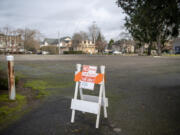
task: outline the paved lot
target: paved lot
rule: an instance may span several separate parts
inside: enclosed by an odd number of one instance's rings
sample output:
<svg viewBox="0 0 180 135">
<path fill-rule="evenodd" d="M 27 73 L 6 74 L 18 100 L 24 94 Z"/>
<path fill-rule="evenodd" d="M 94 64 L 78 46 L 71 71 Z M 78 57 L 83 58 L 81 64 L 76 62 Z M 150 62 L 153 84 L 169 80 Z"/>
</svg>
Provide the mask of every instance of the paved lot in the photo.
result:
<svg viewBox="0 0 180 135">
<path fill-rule="evenodd" d="M 49 135 L 72 134 L 84 135 L 87 134 L 107 135 L 111 134 L 128 135 L 173 135 L 180 134 L 180 97 L 180 57 L 160 57 L 156 58 L 152 57 L 104 56 L 57 56 L 42 56 L 34 55 L 26 56 L 20 55 L 22 56 L 15 56 L 15 71 L 24 75 L 24 79 L 27 81 L 37 80 L 37 81 L 41 80 L 58 87 L 47 87 L 48 90 L 55 93 L 46 99 L 39 107 L 26 114 L 20 119 L 1 132 L 2 135 Z M 70 123 L 71 112 L 70 107 L 70 101 L 73 96 L 74 92 L 73 76 L 76 63 L 99 65 L 106 65 L 106 85 L 107 97 L 109 98 L 108 119 L 104 119 L 101 116 L 100 129 L 95 129 L 95 115 L 78 113 L 74 124 Z M 0 62 L 5 62 L 5 57 L 0 55 Z"/>
</svg>

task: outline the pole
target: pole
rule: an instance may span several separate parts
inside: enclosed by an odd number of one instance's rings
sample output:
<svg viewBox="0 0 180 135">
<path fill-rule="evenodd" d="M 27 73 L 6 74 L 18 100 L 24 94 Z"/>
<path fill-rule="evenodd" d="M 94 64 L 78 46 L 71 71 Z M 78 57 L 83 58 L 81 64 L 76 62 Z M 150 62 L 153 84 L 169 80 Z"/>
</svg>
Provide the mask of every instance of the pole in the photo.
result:
<svg viewBox="0 0 180 135">
<path fill-rule="evenodd" d="M 6 58 L 8 62 L 8 83 L 9 97 L 10 100 L 15 100 L 16 96 L 15 87 L 15 83 L 14 68 L 14 56 L 10 55 L 6 57 Z"/>
<path fill-rule="evenodd" d="M 59 54 L 60 56 L 60 35 L 58 31 L 58 42 Z"/>
<path fill-rule="evenodd" d="M 79 87 L 78 89 L 79 85 L 79 82 L 76 82 L 75 91 L 74 95 L 74 99 L 77 99 L 78 95 L 78 91 Z M 71 123 L 74 123 L 75 114 L 75 110 L 72 110 L 71 121 Z M 77 72 L 76 73 L 80 72 L 81 70 L 81 64 L 77 64 L 76 67 L 77 68 Z"/>
</svg>

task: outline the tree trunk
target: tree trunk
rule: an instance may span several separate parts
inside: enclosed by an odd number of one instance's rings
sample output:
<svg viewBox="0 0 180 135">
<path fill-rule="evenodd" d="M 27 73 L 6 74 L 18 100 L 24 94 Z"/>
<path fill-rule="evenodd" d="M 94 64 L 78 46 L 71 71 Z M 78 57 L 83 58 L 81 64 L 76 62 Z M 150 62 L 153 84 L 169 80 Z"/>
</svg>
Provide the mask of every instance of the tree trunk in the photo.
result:
<svg viewBox="0 0 180 135">
<path fill-rule="evenodd" d="M 160 35 L 157 37 L 157 52 L 158 56 L 161 56 L 161 48 Z"/>
<path fill-rule="evenodd" d="M 159 39 L 157 42 L 157 48 L 158 48 L 157 52 L 158 56 L 161 56 L 161 44 Z"/>
<path fill-rule="evenodd" d="M 140 52 L 142 56 L 144 53 L 144 45 L 142 45 L 141 48 L 141 52 Z"/>
<path fill-rule="evenodd" d="M 150 56 L 151 55 L 152 43 L 150 43 L 148 49 L 148 56 Z"/>
</svg>

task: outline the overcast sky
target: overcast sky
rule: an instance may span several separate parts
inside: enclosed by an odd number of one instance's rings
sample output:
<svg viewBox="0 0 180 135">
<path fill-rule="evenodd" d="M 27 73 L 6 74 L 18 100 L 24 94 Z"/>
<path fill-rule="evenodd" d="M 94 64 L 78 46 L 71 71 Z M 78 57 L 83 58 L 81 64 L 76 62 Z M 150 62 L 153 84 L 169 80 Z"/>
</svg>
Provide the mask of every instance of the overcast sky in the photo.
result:
<svg viewBox="0 0 180 135">
<path fill-rule="evenodd" d="M 115 0 L 0 0 L 0 27 L 8 25 L 14 28 L 24 28 L 26 27 L 40 30 L 41 34 L 42 32 L 45 37 L 57 38 L 58 34 L 58 30 L 60 32 L 60 36 L 72 36 L 73 33 L 81 30 L 83 31 L 87 31 L 89 26 L 90 26 L 94 20 L 98 26 L 108 41 L 111 37 L 117 39 L 120 32 L 122 31 L 122 27 L 124 22 L 124 16 L 122 13 L 122 9 L 117 7 Z"/>
</svg>

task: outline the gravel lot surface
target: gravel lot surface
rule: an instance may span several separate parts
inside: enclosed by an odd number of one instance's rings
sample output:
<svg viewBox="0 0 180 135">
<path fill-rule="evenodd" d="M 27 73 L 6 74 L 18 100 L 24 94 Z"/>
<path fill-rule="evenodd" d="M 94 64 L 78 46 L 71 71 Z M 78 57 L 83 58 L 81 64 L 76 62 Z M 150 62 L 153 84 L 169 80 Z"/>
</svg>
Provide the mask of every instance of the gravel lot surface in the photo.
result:
<svg viewBox="0 0 180 135">
<path fill-rule="evenodd" d="M 176 135 L 180 134 L 180 57 L 141 57 L 136 56 L 132 57 L 128 56 L 106 56 L 72 55 L 65 56 L 65 55 L 16 55 L 15 58 L 15 72 L 23 74 L 26 81 L 41 80 L 51 84 L 47 89 L 53 93 L 40 105 L 26 114 L 20 119 L 12 124 L 7 128 L 0 132 L 0 135 L 59 135 L 64 134 L 71 135 L 112 135 L 172 135 Z M 95 115 L 78 112 L 74 124 L 70 123 L 71 114 L 70 103 L 74 93 L 74 88 L 73 77 L 76 63 L 95 65 L 106 65 L 106 87 L 107 97 L 109 98 L 108 119 L 104 119 L 102 114 L 99 129 L 95 129 L 95 122 L 96 118 Z M 6 58 L 0 54 L 0 63 L 4 63 Z M 95 93 L 98 92 L 96 88 Z"/>
</svg>

